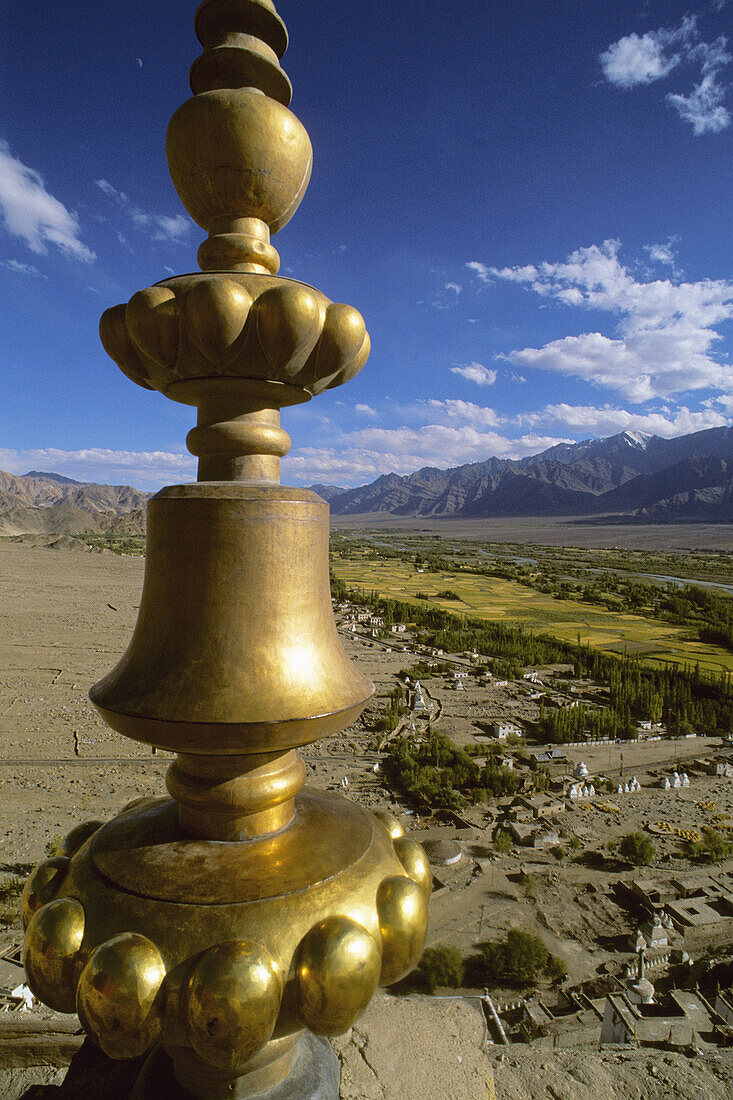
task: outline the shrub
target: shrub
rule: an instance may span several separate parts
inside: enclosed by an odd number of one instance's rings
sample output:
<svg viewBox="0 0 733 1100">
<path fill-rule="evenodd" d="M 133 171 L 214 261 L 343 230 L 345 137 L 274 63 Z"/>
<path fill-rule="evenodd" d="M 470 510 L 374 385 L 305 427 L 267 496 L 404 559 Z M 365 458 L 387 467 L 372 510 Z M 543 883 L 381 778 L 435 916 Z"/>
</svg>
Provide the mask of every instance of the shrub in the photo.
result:
<svg viewBox="0 0 733 1100">
<path fill-rule="evenodd" d="M 512 849 L 512 840 L 510 834 L 504 830 L 498 830 L 493 840 L 494 849 L 501 854 L 506 854 Z"/>
<path fill-rule="evenodd" d="M 566 972 L 565 963 L 550 953 L 541 938 L 532 933 L 512 928 L 503 941 L 489 941 L 480 948 L 488 980 L 513 982 L 519 984 L 524 984 L 534 981 L 539 975 L 544 974 L 554 980 L 559 980 Z"/>
<path fill-rule="evenodd" d="M 567 976 L 567 967 L 563 960 L 557 956 L 550 954 L 548 961 L 545 967 L 545 974 L 552 982 L 558 982 Z"/>
<path fill-rule="evenodd" d="M 644 834 L 640 832 L 632 832 L 624 836 L 619 843 L 618 850 L 621 856 L 638 866 L 648 864 L 655 858 L 655 850 L 652 841 Z"/>
<path fill-rule="evenodd" d="M 451 988 L 459 987 L 463 984 L 465 965 L 460 950 L 454 946 L 446 944 L 438 944 L 425 950 L 417 970 L 431 993 L 439 986 Z"/>
<path fill-rule="evenodd" d="M 698 842 L 686 842 L 685 851 L 688 857 L 706 862 L 717 862 L 730 856 L 733 852 L 733 844 L 724 838 L 719 831 L 711 827 L 703 827 L 702 832 L 702 840 Z"/>
</svg>

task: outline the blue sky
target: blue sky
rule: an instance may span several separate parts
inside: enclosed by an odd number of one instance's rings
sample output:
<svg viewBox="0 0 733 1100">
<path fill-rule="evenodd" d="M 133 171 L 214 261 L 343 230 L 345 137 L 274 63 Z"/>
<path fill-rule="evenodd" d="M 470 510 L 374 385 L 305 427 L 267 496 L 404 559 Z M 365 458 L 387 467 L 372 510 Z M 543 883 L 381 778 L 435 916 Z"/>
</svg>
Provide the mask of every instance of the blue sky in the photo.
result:
<svg viewBox="0 0 733 1100">
<path fill-rule="evenodd" d="M 634 430 L 670 436 L 733 422 L 733 155 L 733 4 L 720 0 L 687 5 L 671 0 L 525 0 L 520 4 L 387 0 L 363 4 L 280 0 L 292 43 L 282 62 L 294 86 L 292 109 L 307 127 L 314 147 L 314 176 L 297 215 L 275 239 L 285 273 L 361 309 L 372 337 L 372 357 L 355 381 L 282 415 L 294 447 L 283 465 L 283 481 L 356 485 L 388 472 L 531 454 L 555 443 Z M 163 135 L 172 112 L 189 94 L 186 73 L 201 49 L 192 31 L 196 3 L 80 0 L 71 5 L 15 4 L 5 20 L 0 65 L 0 468 L 18 473 L 38 467 L 78 478 L 151 488 L 196 476 L 183 442 L 196 412 L 132 385 L 106 356 L 96 334 L 100 312 L 169 274 L 192 271 L 202 232 L 184 213 L 166 171 Z"/>
</svg>

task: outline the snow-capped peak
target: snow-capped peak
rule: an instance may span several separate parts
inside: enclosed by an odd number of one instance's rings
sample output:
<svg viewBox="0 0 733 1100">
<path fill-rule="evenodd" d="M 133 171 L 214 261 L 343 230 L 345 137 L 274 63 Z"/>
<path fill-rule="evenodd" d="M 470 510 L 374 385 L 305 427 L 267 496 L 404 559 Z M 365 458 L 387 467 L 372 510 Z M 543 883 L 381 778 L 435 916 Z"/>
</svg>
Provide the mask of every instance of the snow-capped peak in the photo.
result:
<svg viewBox="0 0 733 1100">
<path fill-rule="evenodd" d="M 627 430 L 622 433 L 622 438 L 631 446 L 645 450 L 649 439 L 651 438 L 651 435 L 638 431 L 633 431 Z"/>
</svg>

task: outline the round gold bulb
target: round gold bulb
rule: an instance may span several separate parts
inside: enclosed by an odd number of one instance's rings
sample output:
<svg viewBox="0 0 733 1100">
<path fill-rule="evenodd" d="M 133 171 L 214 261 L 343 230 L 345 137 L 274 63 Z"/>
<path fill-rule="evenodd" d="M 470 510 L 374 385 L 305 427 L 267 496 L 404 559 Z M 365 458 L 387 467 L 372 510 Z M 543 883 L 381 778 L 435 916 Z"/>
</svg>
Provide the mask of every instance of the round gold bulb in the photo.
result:
<svg viewBox="0 0 733 1100">
<path fill-rule="evenodd" d="M 69 858 L 75 854 L 89 838 L 93 836 L 102 826 L 104 822 L 98 821 L 88 821 L 76 826 L 64 839 L 57 849 L 56 855 Z"/>
<path fill-rule="evenodd" d="M 428 907 L 425 891 L 410 878 L 393 875 L 382 882 L 377 893 L 377 905 L 382 943 L 382 968 L 380 980 L 381 985 L 389 985 L 407 974 L 417 962 L 422 951 L 427 930 Z"/>
<path fill-rule="evenodd" d="M 282 983 L 278 967 L 267 951 L 259 945 L 248 941 L 232 940 L 213 946 L 199 958 L 190 976 L 185 997 L 185 1012 L 188 1036 L 192 1046 L 199 1056 L 211 1065 L 233 1071 L 243 1066 L 271 1037 L 280 1007 L 282 992 Z"/>
<path fill-rule="evenodd" d="M 385 810 L 378 809 L 373 811 L 373 815 L 386 830 L 389 836 L 394 840 L 405 835 L 404 828 L 396 816 Z"/>
<path fill-rule="evenodd" d="M 84 933 L 85 917 L 83 907 L 76 899 L 60 898 L 45 905 L 32 916 L 25 936 L 23 959 L 28 984 L 35 995 L 47 1005 L 60 1012 L 71 1013 L 75 1011 L 75 999 L 76 981 L 81 964 L 80 951 Z"/>
<path fill-rule="evenodd" d="M 379 979 L 381 964 L 379 945 L 363 926 L 347 917 L 330 917 L 320 922 L 309 931 L 299 946 L 296 958 L 296 979 L 301 1015 L 312 1032 L 322 1035 L 339 1035 L 346 1031 L 364 1010 L 375 992 Z"/>
<path fill-rule="evenodd" d="M 138 1057 L 146 1052 L 161 1035 L 162 1025 L 159 991 L 165 975 L 165 967 L 158 948 L 147 937 L 134 933 L 122 933 L 108 940 L 95 949 L 80 976 L 77 994 L 77 1011 L 85 1030 L 94 1038 L 109 1057 L 119 1059 Z"/>
<path fill-rule="evenodd" d="M 20 907 L 23 927 L 27 928 L 32 917 L 41 907 L 52 900 L 63 879 L 70 864 L 70 859 L 65 856 L 58 855 L 38 865 L 26 881 L 22 894 Z"/>
<path fill-rule="evenodd" d="M 432 874 L 428 859 L 422 846 L 417 841 L 404 836 L 394 839 L 394 846 L 395 852 L 409 878 L 416 882 L 429 896 L 432 886 Z"/>
</svg>

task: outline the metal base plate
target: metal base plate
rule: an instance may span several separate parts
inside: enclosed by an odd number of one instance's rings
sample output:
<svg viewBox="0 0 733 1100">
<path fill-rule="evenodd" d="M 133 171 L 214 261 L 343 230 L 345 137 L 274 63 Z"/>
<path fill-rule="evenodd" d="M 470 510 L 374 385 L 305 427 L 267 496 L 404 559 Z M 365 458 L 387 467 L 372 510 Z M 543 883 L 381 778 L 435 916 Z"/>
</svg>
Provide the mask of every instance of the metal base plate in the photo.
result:
<svg viewBox="0 0 733 1100">
<path fill-rule="evenodd" d="M 299 1055 L 291 1072 L 284 1080 L 270 1090 L 253 1094 L 228 1087 L 225 1095 L 233 1100 L 339 1100 L 340 1066 L 332 1047 L 327 1040 L 306 1032 L 301 1037 Z M 149 1056 L 128 1100 L 193 1100 L 193 1094 L 184 1089 L 175 1078 L 171 1059 L 162 1047 L 158 1047 Z"/>
</svg>

